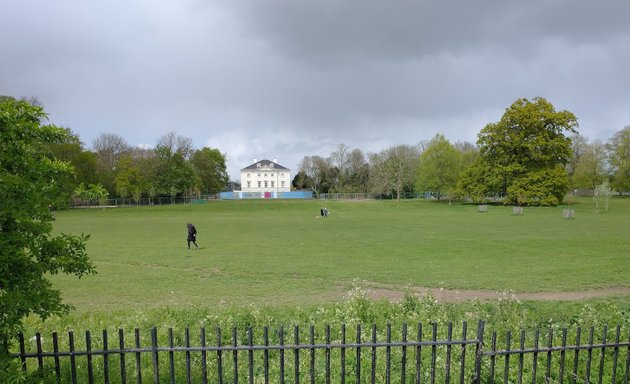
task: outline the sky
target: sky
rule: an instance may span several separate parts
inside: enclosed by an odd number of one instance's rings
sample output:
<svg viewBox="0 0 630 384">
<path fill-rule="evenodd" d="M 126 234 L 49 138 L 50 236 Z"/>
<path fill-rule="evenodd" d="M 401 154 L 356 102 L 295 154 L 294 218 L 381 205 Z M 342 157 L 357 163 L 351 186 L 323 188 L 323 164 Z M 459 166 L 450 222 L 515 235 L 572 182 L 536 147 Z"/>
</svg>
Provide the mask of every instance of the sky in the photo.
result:
<svg viewBox="0 0 630 384">
<path fill-rule="evenodd" d="M 558 109 L 572 111 L 578 119 L 580 135 L 604 141 L 630 123 L 630 1 L 622 0 L 225 0 L 1 0 L 0 5 L 0 95 L 37 98 L 43 104 L 51 123 L 72 129 L 90 150 L 95 138 L 104 133 L 116 133 L 133 146 L 153 147 L 161 136 L 171 131 L 192 139 L 195 148 L 214 147 L 226 155 L 229 177 L 238 181 L 241 169 L 260 159 L 274 160 L 296 173 L 303 156 L 318 155 L 327 157 L 341 144 L 372 154 L 400 144 L 418 144 L 442 133 L 453 143 L 460 141 L 476 142 L 478 132 L 487 124 L 499 121 L 506 108 L 520 98 L 544 97 Z"/>
</svg>

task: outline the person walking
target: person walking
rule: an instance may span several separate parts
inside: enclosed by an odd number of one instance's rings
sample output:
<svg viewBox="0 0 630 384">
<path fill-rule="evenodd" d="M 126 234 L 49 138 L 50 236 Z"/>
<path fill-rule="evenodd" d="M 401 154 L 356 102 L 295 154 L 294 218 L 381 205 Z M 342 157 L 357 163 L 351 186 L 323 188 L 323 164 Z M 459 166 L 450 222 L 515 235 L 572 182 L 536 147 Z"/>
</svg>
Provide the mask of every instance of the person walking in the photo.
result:
<svg viewBox="0 0 630 384">
<path fill-rule="evenodd" d="M 190 249 L 191 242 L 195 245 L 196 249 L 200 249 L 199 248 L 196 242 L 196 237 L 197 231 L 194 225 L 190 223 L 187 223 L 188 237 L 187 236 L 188 249 Z"/>
</svg>

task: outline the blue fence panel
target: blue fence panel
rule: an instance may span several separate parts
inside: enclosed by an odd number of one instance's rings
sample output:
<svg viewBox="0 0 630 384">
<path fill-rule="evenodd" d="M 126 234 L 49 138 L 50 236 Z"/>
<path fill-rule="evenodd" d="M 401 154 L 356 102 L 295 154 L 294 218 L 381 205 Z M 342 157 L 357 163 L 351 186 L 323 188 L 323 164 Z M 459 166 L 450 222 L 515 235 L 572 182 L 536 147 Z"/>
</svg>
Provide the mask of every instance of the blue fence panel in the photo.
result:
<svg viewBox="0 0 630 384">
<path fill-rule="evenodd" d="M 219 199 L 226 200 L 251 199 L 261 199 L 265 198 L 278 199 L 312 199 L 314 194 L 310 191 L 301 191 L 279 192 L 249 192 L 235 191 L 233 192 L 221 192 L 219 195 Z"/>
</svg>

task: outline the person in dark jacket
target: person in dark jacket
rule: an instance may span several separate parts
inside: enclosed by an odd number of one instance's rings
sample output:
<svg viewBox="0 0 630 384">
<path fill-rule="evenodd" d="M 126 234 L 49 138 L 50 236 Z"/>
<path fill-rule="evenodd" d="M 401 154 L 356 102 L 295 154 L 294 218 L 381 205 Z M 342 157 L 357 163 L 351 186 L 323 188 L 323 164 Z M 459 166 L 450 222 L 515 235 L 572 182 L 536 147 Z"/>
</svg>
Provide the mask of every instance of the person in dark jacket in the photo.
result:
<svg viewBox="0 0 630 384">
<path fill-rule="evenodd" d="M 188 235 L 187 239 L 188 245 L 188 249 L 190 249 L 190 246 L 191 242 L 195 245 L 196 249 L 200 249 L 199 248 L 196 242 L 196 237 L 197 231 L 194 225 L 190 223 L 187 224 Z"/>
</svg>

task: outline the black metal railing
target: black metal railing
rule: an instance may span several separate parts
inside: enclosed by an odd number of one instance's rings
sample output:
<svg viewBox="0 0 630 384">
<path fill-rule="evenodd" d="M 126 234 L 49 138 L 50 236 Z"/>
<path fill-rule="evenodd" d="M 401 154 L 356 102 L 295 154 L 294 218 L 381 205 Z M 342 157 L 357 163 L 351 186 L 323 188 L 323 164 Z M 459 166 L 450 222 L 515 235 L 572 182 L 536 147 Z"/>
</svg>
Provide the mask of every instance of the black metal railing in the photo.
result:
<svg viewBox="0 0 630 384">
<path fill-rule="evenodd" d="M 263 327 L 261 334 L 255 334 L 251 327 L 239 333 L 235 327 L 227 335 L 218 327 L 210 336 L 202 326 L 191 343 L 191 331 L 187 327 L 180 335 L 171 328 L 160 332 L 155 327 L 146 335 L 134 329 L 132 341 L 127 340 L 124 330 L 119 330 L 113 341 L 107 331 L 94 335 L 88 330 L 80 341 L 71 330 L 64 339 L 54 332 L 49 340 L 38 333 L 27 341 L 22 334 L 19 340 L 19 352 L 13 355 L 21 361 L 25 375 L 44 378 L 44 382 L 71 383 L 239 383 L 495 383 L 628 383 L 630 366 L 630 335 L 622 337 L 621 327 L 617 326 L 610 342 L 607 327 L 595 334 L 595 328 L 590 328 L 584 343 L 581 327 L 571 331 L 547 329 L 542 336 L 540 330 L 520 331 L 517 345 L 513 345 L 512 333 L 508 331 L 502 336 L 492 331 L 489 344 L 484 341 L 485 325 L 481 320 L 472 338 L 465 321 L 458 336 L 454 336 L 452 323 L 440 328 L 432 322 L 427 332 L 420 323 L 410 331 L 405 323 L 395 331 L 390 324 L 381 329 L 373 325 L 366 331 L 358 324 L 350 335 L 345 324 L 334 330 L 329 326 L 317 327 L 311 325 L 306 333 L 296 326 L 291 329 Z"/>
</svg>

